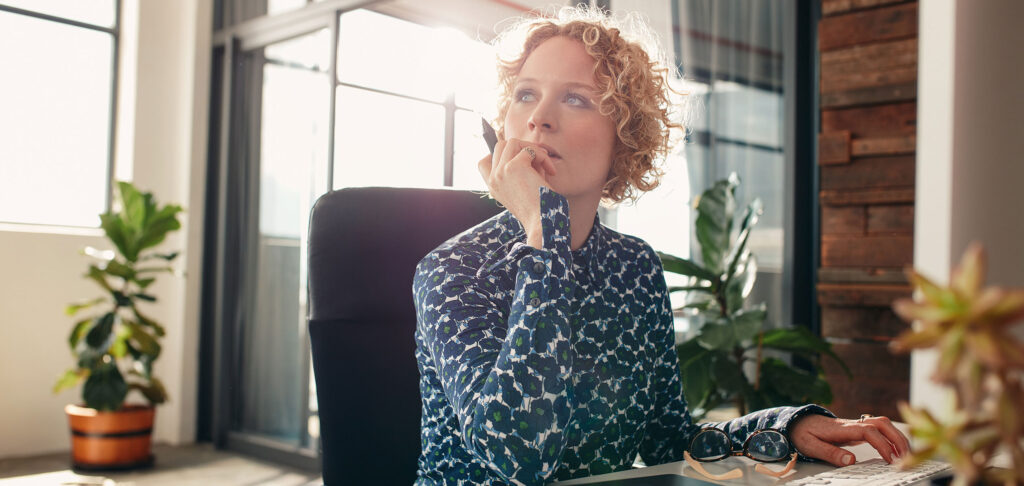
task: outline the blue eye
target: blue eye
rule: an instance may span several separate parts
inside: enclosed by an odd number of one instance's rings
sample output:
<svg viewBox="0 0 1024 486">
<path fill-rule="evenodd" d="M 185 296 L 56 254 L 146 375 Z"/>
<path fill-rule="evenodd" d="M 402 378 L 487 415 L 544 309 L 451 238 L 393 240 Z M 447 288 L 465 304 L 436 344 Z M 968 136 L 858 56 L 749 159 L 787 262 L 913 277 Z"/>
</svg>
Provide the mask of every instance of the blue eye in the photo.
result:
<svg viewBox="0 0 1024 486">
<path fill-rule="evenodd" d="M 516 92 L 514 99 L 518 102 L 530 102 L 535 100 L 534 92 L 527 90 L 521 90 Z"/>
<path fill-rule="evenodd" d="M 589 101 L 584 97 L 578 94 L 574 93 L 569 93 L 566 97 L 566 103 L 573 106 L 585 106 L 589 105 Z"/>
</svg>

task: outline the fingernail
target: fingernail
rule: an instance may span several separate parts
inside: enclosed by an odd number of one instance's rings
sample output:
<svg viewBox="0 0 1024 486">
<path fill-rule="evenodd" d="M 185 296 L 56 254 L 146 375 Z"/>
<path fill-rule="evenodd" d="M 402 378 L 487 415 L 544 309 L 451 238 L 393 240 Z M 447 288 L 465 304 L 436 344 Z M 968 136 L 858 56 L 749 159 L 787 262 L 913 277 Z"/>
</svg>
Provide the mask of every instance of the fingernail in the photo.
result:
<svg viewBox="0 0 1024 486">
<path fill-rule="evenodd" d="M 894 463 L 897 461 L 897 457 L 895 454 L 891 454 L 890 457 L 890 463 Z"/>
<path fill-rule="evenodd" d="M 842 464 L 845 466 L 852 464 L 853 460 L 853 456 L 848 454 L 849 455 L 844 455 L 842 459 L 841 460 Z"/>
</svg>

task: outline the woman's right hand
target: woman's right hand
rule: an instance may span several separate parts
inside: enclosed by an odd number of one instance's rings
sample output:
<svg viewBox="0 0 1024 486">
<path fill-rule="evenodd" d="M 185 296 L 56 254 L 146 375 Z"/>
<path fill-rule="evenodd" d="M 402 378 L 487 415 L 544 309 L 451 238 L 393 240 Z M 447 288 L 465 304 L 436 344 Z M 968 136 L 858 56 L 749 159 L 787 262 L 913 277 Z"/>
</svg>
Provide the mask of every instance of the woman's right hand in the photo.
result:
<svg viewBox="0 0 1024 486">
<path fill-rule="evenodd" d="M 556 174 L 553 163 L 546 150 L 535 144 L 517 139 L 499 140 L 495 147 L 494 154 L 485 157 L 478 162 L 478 168 L 492 196 L 512 213 L 522 225 L 527 235 L 527 244 L 539 249 L 543 247 L 543 238 L 541 226 L 539 187 L 548 187 L 547 176 Z M 528 152 L 527 147 L 533 150 L 534 156 Z"/>
</svg>

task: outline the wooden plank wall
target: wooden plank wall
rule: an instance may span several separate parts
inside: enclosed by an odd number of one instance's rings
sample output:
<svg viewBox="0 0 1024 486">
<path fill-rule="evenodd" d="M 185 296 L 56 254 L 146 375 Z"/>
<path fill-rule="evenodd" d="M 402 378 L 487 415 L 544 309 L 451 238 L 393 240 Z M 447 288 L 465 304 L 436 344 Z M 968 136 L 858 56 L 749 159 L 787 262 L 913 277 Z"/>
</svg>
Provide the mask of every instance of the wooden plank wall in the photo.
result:
<svg viewBox="0 0 1024 486">
<path fill-rule="evenodd" d="M 826 359 L 825 368 L 835 396 L 831 409 L 840 416 L 856 417 L 865 412 L 899 418 L 895 403 L 909 398 L 909 357 L 891 355 L 886 344 L 907 326 L 891 311 L 892 300 L 912 293 L 901 268 L 912 263 L 915 171 L 918 2 L 914 1 L 886 0 L 822 0 L 822 16 L 819 26 L 821 125 L 819 144 L 821 224 L 821 258 L 817 291 L 821 309 L 822 332 L 855 375 L 851 381 Z"/>
</svg>

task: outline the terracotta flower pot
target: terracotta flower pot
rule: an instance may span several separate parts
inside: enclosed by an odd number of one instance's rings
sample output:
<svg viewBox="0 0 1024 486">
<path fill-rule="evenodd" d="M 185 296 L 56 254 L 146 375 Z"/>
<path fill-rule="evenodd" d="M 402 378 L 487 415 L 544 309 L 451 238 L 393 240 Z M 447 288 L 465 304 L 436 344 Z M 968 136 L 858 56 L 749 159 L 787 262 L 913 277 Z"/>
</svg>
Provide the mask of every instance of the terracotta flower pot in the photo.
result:
<svg viewBox="0 0 1024 486">
<path fill-rule="evenodd" d="M 154 459 L 151 450 L 151 436 L 156 408 L 151 406 L 127 405 L 117 411 L 109 412 L 73 405 L 66 405 L 65 410 L 68 417 L 71 431 L 71 455 L 73 468 L 80 470 L 124 470 L 152 466 Z"/>
</svg>

